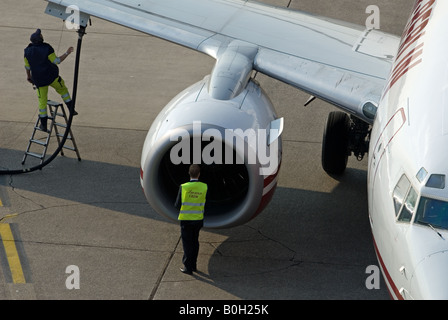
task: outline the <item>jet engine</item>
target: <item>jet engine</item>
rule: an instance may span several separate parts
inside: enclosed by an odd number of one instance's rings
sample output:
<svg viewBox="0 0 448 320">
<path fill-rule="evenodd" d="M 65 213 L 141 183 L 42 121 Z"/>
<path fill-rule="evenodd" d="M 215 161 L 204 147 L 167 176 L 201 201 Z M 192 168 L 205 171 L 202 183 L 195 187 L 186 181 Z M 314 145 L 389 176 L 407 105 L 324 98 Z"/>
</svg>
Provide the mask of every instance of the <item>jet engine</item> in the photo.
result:
<svg viewBox="0 0 448 320">
<path fill-rule="evenodd" d="M 278 119 L 272 103 L 254 79 L 250 80 L 237 96 L 224 100 L 214 98 L 209 93 L 210 75 L 199 81 L 176 96 L 158 115 L 147 134 L 141 157 L 141 184 L 148 202 L 159 214 L 173 220 L 177 220 L 179 210 L 174 206 L 181 184 L 189 181 L 188 168 L 193 162 L 201 165 L 200 180 L 208 185 L 204 219 L 204 226 L 208 228 L 225 228 L 244 224 L 259 214 L 271 200 L 277 184 L 278 170 L 280 166 L 282 150 L 281 134 L 283 127 L 283 118 Z"/>
</svg>

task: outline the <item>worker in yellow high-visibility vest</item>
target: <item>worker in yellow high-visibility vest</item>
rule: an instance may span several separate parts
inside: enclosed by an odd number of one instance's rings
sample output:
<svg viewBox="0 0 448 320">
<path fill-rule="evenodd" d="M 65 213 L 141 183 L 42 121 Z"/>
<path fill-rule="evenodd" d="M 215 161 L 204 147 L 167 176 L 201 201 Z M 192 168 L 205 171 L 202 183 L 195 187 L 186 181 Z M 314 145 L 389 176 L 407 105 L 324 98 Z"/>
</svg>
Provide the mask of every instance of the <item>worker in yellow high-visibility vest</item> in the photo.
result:
<svg viewBox="0 0 448 320">
<path fill-rule="evenodd" d="M 206 200 L 207 184 L 199 181 L 200 171 L 200 166 L 196 164 L 192 164 L 189 168 L 190 182 L 184 183 L 180 187 L 175 206 L 180 209 L 178 219 L 180 221 L 182 242 L 184 251 L 183 259 L 182 259 L 184 266 L 180 269 L 183 273 L 190 274 L 193 272 L 197 271 L 197 259 L 199 251 L 199 234 L 200 230 L 203 226 L 204 210 Z"/>
</svg>

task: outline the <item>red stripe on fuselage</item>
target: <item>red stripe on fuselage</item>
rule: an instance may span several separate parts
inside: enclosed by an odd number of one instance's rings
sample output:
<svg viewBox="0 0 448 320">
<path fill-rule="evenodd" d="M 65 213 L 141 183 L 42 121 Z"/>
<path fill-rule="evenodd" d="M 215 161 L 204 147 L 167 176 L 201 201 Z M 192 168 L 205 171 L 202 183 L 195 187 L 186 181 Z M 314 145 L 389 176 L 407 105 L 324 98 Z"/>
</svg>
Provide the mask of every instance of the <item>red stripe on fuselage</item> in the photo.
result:
<svg viewBox="0 0 448 320">
<path fill-rule="evenodd" d="M 376 243 L 374 238 L 372 235 L 373 239 L 374 247 L 379 263 L 380 262 L 382 270 L 386 280 L 393 292 L 395 296 L 398 300 L 404 300 L 398 289 L 395 284 L 386 267 L 383 260 Z M 392 297 L 394 296 L 389 292 Z"/>
</svg>

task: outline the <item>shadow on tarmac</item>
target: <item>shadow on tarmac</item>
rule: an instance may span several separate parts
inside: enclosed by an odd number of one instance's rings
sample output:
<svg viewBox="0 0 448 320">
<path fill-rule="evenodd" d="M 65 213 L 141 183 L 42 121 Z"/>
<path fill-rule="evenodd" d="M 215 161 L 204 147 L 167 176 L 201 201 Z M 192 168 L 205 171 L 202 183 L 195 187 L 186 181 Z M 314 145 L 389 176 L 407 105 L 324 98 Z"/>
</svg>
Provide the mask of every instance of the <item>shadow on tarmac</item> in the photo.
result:
<svg viewBox="0 0 448 320">
<path fill-rule="evenodd" d="M 278 187 L 270 205 L 255 219 L 245 225 L 230 229 L 210 230 L 201 233 L 200 270 L 193 278 L 203 283 L 217 287 L 242 299 L 388 299 L 386 287 L 382 281 L 381 290 L 367 290 L 365 286 L 367 265 L 377 265 L 367 213 L 366 171 L 348 168 L 333 191 L 329 193 L 289 188 Z M 140 186 L 139 177 L 139 168 L 87 160 L 78 161 L 74 158 L 58 156 L 49 166 L 41 171 L 0 179 L 0 185 L 13 188 L 18 192 L 26 191 L 47 196 L 163 222 L 169 222 L 156 213 L 147 203 Z M 0 149 L 2 159 L 21 159 L 23 151 Z M 210 234 L 224 235 L 227 239 L 218 243 Z"/>
</svg>

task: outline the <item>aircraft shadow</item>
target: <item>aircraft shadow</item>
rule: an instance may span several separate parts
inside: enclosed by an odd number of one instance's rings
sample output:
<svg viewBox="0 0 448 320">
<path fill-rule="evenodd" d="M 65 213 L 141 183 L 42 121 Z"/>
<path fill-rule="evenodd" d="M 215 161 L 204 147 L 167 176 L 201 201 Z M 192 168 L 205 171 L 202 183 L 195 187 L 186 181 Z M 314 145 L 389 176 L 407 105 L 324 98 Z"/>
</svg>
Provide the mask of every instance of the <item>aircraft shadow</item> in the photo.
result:
<svg viewBox="0 0 448 320">
<path fill-rule="evenodd" d="M 18 190 L 24 190 L 58 198 L 122 212 L 143 217 L 161 220 L 148 204 L 141 188 L 139 178 L 140 172 L 139 168 L 128 166 L 118 165 L 102 162 L 86 160 L 77 161 L 75 154 L 70 151 L 65 151 L 66 156 L 59 156 L 48 165 L 48 166 L 30 173 L 0 176 L 0 185 L 11 186 Z M 23 155 L 23 151 L 0 149 L 1 159 L 15 159 L 8 164 L 0 163 L 1 169 L 22 169 L 20 165 Z M 41 163 L 36 159 L 29 157 L 23 167 L 28 168 Z"/>
<path fill-rule="evenodd" d="M 227 235 L 228 239 L 217 246 L 207 265 L 208 273 L 198 274 L 197 278 L 205 282 L 211 282 L 216 286 L 242 299 L 389 299 L 386 287 L 381 278 L 380 290 L 366 289 L 366 268 L 370 265 L 378 265 L 373 247 L 372 238 L 368 217 L 365 171 L 349 168 L 344 176 L 337 178 L 340 182 L 332 192 L 328 193 L 279 187 L 267 209 L 250 223 L 236 228 L 220 231 L 222 235 Z M 207 245 L 207 239 L 204 235 L 202 245 Z"/>
<path fill-rule="evenodd" d="M 232 298 L 255 299 L 387 299 L 387 289 L 382 281 L 380 290 L 368 290 L 365 285 L 367 265 L 378 265 L 373 249 L 372 238 L 368 219 L 365 171 L 349 168 L 344 176 L 339 177 L 337 187 L 329 193 L 298 189 L 278 187 L 271 203 L 257 218 L 245 225 L 230 229 L 214 230 L 204 229 L 201 235 L 201 250 L 198 267 L 200 271 L 194 277 L 205 285 L 211 285 L 227 292 Z M 154 220 L 168 222 L 157 214 L 147 203 L 140 186 L 138 167 L 120 165 L 88 160 L 78 161 L 70 156 L 66 157 L 59 156 L 46 168 L 31 173 L 9 176 L 0 176 L 0 186 L 13 187 L 19 193 L 24 191 L 112 210 Z M 24 151 L 0 149 L 1 159 L 13 159 L 13 163 L 20 163 Z M 224 241 L 216 243 L 214 233 L 226 237 Z M 9 168 L 17 168 L 12 163 L 8 163 Z"/>
</svg>

